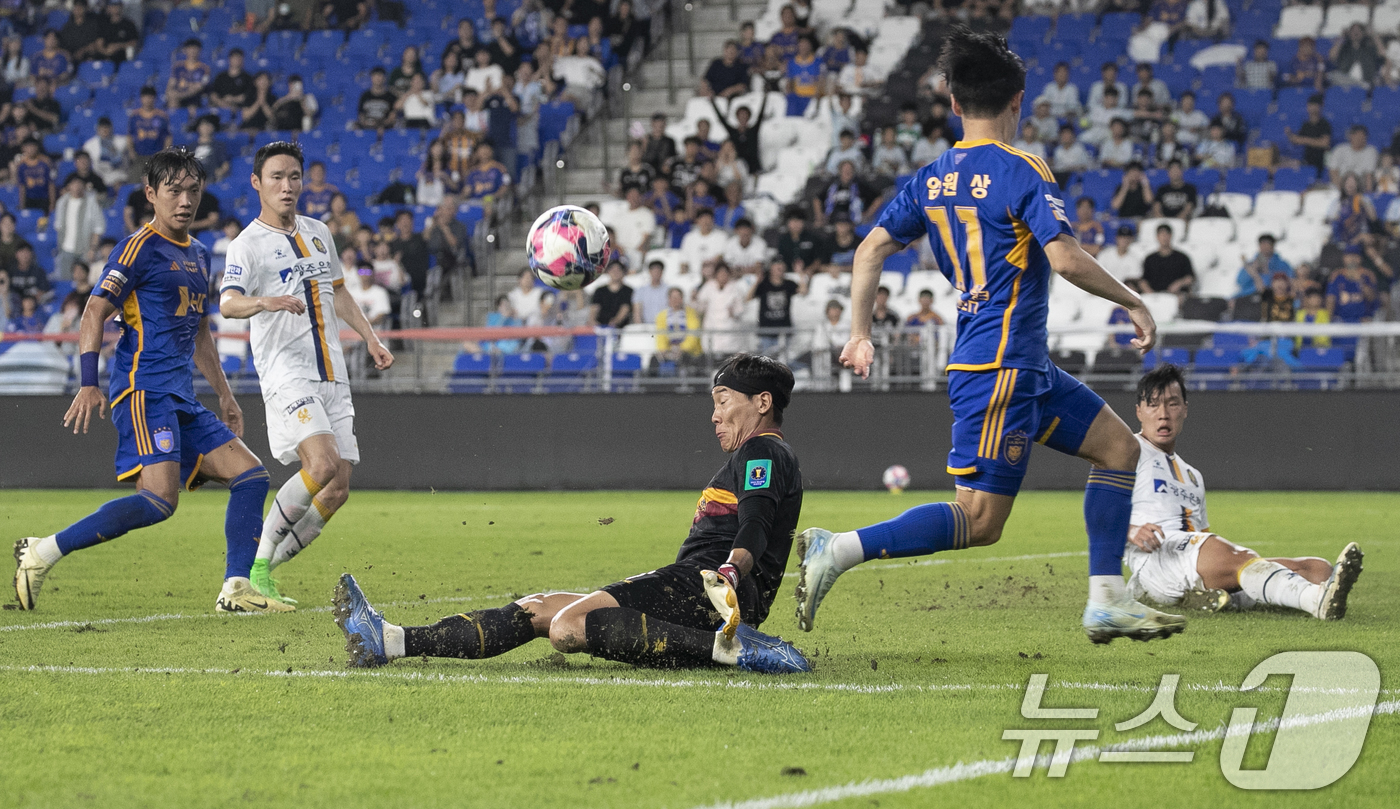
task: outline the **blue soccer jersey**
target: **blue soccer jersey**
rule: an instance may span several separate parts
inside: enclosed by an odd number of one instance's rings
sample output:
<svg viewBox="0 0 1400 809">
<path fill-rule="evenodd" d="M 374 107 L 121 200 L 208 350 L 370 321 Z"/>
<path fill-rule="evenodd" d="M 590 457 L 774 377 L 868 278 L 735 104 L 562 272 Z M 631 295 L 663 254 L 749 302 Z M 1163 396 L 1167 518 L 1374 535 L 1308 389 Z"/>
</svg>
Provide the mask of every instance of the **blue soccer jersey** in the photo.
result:
<svg viewBox="0 0 1400 809">
<path fill-rule="evenodd" d="M 315 219 L 320 219 L 330 211 L 331 200 L 338 191 L 337 187 L 328 183 L 320 190 L 314 190 L 309 185 L 304 187 L 300 200 L 301 214 Z"/>
<path fill-rule="evenodd" d="M 164 148 L 166 139 L 171 134 L 169 116 L 163 110 L 155 110 L 148 113 L 139 109 L 131 113 L 128 126 L 133 149 L 139 156 L 148 157 Z"/>
<path fill-rule="evenodd" d="M 195 402 L 191 362 L 200 321 L 206 316 L 210 291 L 210 261 L 207 249 L 197 240 L 174 242 L 148 224 L 116 245 L 92 294 L 107 298 L 119 308 L 123 328 L 112 363 L 110 395 L 113 406 L 137 389 L 152 394 L 173 394 Z"/>
<path fill-rule="evenodd" d="M 927 234 L 941 271 L 960 292 L 957 337 L 947 369 L 951 371 L 982 371 L 1005 368 L 1044 370 L 1049 362 L 1046 327 L 1051 267 L 1042 247 L 1062 234 L 1073 236 L 1053 174 L 1043 160 L 994 140 L 962 141 L 922 169 L 905 185 L 882 214 L 877 224 L 903 245 Z"/>
</svg>

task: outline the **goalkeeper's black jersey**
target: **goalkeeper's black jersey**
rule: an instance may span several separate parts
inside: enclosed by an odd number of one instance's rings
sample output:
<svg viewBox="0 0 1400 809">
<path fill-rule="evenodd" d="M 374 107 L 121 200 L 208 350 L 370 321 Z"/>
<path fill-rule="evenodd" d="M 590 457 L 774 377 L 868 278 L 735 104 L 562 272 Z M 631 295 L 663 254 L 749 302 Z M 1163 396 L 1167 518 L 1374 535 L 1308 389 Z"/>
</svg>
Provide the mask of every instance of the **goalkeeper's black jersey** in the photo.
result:
<svg viewBox="0 0 1400 809">
<path fill-rule="evenodd" d="M 764 551 L 758 557 L 750 574 L 759 586 L 766 614 L 780 586 L 798 522 L 803 494 L 801 472 L 795 455 L 780 433 L 768 432 L 751 437 L 740 446 L 711 480 L 699 498 L 690 533 L 678 553 L 677 562 L 716 568 L 726 561 L 740 527 L 739 503 L 751 497 L 767 498 L 776 504 L 776 512 Z"/>
</svg>

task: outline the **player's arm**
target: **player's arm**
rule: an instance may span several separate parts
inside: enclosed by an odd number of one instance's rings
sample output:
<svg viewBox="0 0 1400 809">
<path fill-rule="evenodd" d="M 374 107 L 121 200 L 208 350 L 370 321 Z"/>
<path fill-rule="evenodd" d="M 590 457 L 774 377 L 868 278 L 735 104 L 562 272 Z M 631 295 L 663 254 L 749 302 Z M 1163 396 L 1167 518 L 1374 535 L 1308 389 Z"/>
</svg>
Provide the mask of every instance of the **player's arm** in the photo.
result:
<svg viewBox="0 0 1400 809">
<path fill-rule="evenodd" d="M 902 243 L 881 226 L 877 226 L 869 233 L 858 247 L 853 260 L 851 292 L 851 336 L 840 356 L 841 365 L 852 368 L 862 379 L 867 378 L 874 358 L 873 344 L 871 340 L 873 309 L 881 271 L 886 260 L 903 249 L 907 243 Z"/>
<path fill-rule="evenodd" d="M 105 322 L 116 312 L 116 305 L 105 296 L 93 295 L 88 298 L 81 320 L 79 332 L 80 372 L 80 389 L 64 416 L 63 424 L 66 428 L 71 425 L 75 435 L 80 431 L 87 434 L 93 410 L 97 411 L 99 419 L 105 418 L 107 401 L 98 384 L 98 356 L 101 349 Z"/>
<path fill-rule="evenodd" d="M 718 571 L 737 589 L 738 580 L 751 572 L 756 560 L 764 554 L 776 519 L 779 501 L 779 492 L 784 488 L 775 481 L 782 468 L 763 442 L 755 442 L 740 450 L 739 455 L 746 468 L 745 478 L 738 496 L 738 512 L 739 526 L 726 562 Z M 757 465 L 766 465 L 767 473 L 760 482 L 748 477 L 748 471 Z"/>
<path fill-rule="evenodd" d="M 241 439 L 243 432 L 243 415 L 224 374 L 214 339 L 211 332 L 208 317 L 203 317 L 200 321 L 195 340 L 194 359 L 195 365 L 211 386 L 218 397 L 223 420 L 233 433 Z"/>
<path fill-rule="evenodd" d="M 279 296 L 249 296 L 237 289 L 226 289 L 221 293 L 219 309 L 221 315 L 226 318 L 245 319 L 262 312 L 286 311 L 297 315 L 304 314 L 306 310 L 305 302 L 299 298 L 291 295 Z"/>
<path fill-rule="evenodd" d="M 334 309 L 339 319 L 351 327 L 364 341 L 377 369 L 386 370 L 393 364 L 394 358 L 391 352 L 384 346 L 375 333 L 372 326 L 344 284 L 336 284 L 334 292 Z"/>
<path fill-rule="evenodd" d="M 1138 295 L 1109 273 L 1091 256 L 1087 253 L 1072 235 L 1063 233 L 1043 246 L 1053 270 L 1070 283 L 1096 296 L 1123 306 L 1128 312 L 1138 334 L 1130 343 L 1141 352 L 1146 352 L 1155 344 L 1156 323 Z"/>
</svg>

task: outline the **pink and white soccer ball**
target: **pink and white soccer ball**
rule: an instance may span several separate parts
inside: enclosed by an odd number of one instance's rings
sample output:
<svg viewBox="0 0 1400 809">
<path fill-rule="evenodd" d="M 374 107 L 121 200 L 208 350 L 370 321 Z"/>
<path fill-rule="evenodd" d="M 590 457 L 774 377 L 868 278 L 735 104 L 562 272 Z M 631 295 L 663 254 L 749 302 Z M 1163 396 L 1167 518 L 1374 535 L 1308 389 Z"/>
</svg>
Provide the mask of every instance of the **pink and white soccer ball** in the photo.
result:
<svg viewBox="0 0 1400 809">
<path fill-rule="evenodd" d="M 903 491 L 910 483 L 910 475 L 908 471 L 904 466 L 896 464 L 889 467 L 884 471 L 882 480 L 887 489 L 893 493 L 897 494 Z"/>
<path fill-rule="evenodd" d="M 570 205 L 563 205 L 549 209 L 536 219 L 527 235 L 527 257 L 529 266 L 538 278 L 549 286 L 563 290 L 574 290 L 586 286 L 603 273 L 610 259 L 612 252 L 606 228 L 598 217 L 584 208 Z"/>
</svg>

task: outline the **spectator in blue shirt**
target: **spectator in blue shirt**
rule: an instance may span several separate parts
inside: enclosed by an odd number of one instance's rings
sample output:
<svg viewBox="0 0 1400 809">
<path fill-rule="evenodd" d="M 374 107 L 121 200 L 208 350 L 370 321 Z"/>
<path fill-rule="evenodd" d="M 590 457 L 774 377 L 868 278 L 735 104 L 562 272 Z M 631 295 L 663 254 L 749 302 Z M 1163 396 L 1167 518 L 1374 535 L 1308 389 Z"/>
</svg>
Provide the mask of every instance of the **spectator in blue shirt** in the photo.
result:
<svg viewBox="0 0 1400 809">
<path fill-rule="evenodd" d="M 488 313 L 486 327 L 509 327 L 522 325 L 522 321 L 517 318 L 509 299 L 506 295 L 502 295 L 497 298 L 495 311 Z M 511 354 L 518 353 L 521 349 L 522 341 L 518 339 L 504 339 L 506 340 L 486 341 L 481 344 L 482 349 L 486 351 L 498 351 L 503 354 Z"/>
<path fill-rule="evenodd" d="M 1343 267 L 1334 273 L 1327 286 L 1327 306 L 1332 322 L 1357 323 L 1369 321 L 1374 313 L 1377 297 L 1377 287 L 1374 275 L 1362 266 L 1360 246 L 1350 245 L 1345 248 Z"/>
<path fill-rule="evenodd" d="M 1290 264 L 1275 253 L 1275 237 L 1266 233 L 1258 237 L 1258 252 L 1254 258 L 1245 260 L 1237 276 L 1238 291 L 1237 298 L 1261 294 L 1269 285 L 1268 281 L 1277 273 L 1282 273 L 1290 279 L 1294 279 L 1294 271 Z"/>
<path fill-rule="evenodd" d="M 6 330 L 11 332 L 27 334 L 40 334 L 43 330 L 44 323 L 38 315 L 38 307 L 37 300 L 32 296 L 26 295 L 21 298 L 20 309 L 18 313 L 10 322 Z"/>
</svg>

